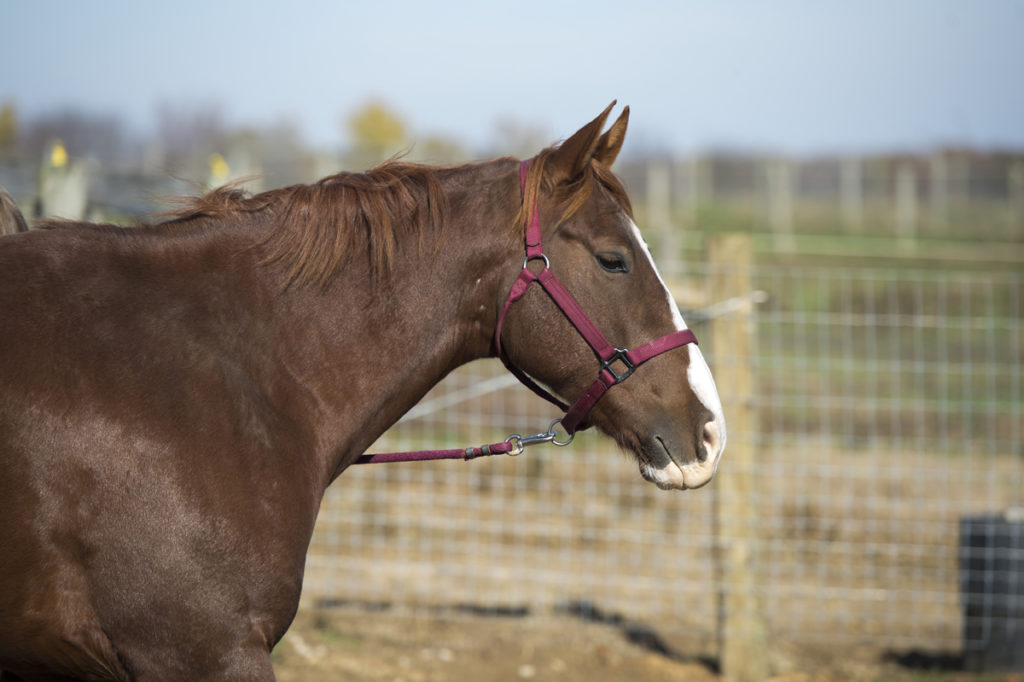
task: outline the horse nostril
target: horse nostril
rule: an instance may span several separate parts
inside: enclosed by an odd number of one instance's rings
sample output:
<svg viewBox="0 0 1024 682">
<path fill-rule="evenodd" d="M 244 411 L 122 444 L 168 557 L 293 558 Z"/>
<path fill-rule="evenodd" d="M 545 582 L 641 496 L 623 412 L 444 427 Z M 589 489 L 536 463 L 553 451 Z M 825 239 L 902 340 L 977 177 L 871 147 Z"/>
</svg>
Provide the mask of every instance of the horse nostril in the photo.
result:
<svg viewBox="0 0 1024 682">
<path fill-rule="evenodd" d="M 719 427 L 715 421 L 708 421 L 703 428 L 703 443 L 704 447 L 702 452 L 698 452 L 698 460 L 702 462 L 717 455 L 721 446 L 721 435 Z"/>
</svg>

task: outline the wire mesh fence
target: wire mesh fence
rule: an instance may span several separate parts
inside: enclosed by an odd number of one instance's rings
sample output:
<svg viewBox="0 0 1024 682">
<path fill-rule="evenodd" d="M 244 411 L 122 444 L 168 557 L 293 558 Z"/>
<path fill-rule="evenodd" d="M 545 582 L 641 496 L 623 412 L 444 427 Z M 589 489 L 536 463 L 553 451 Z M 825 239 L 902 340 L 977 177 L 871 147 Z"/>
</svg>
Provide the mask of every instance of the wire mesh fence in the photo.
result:
<svg viewBox="0 0 1024 682">
<path fill-rule="evenodd" d="M 714 647 L 724 594 L 733 589 L 720 569 L 719 555 L 740 537 L 753 541 L 756 590 L 770 637 L 827 644 L 866 643 L 885 648 L 969 649 L 983 633 L 963 613 L 971 591 L 996 586 L 1007 593 L 978 599 L 1023 600 L 1024 584 L 1001 580 L 967 584 L 962 578 L 961 519 L 979 515 L 1004 516 L 1024 504 L 1022 360 L 1024 277 L 1019 273 L 943 269 L 761 264 L 750 273 L 752 287 L 768 295 L 758 307 L 722 307 L 720 315 L 753 315 L 755 358 L 731 357 L 729 340 L 709 338 L 709 324 L 694 325 L 712 367 L 748 362 L 754 370 L 757 428 L 748 433 L 729 431 L 730 446 L 755 449 L 753 517 L 716 518 L 717 482 L 699 491 L 665 493 L 642 481 L 632 460 L 592 433 L 581 434 L 569 449 L 538 448 L 519 458 L 495 458 L 467 463 L 388 465 L 350 469 L 328 490 L 308 560 L 306 598 L 382 605 L 541 610 L 583 604 L 656 626 L 669 637 L 676 632 L 692 647 Z M 552 408 L 506 378 L 495 362 L 479 362 L 454 373 L 379 441 L 377 451 L 485 443 L 510 433 L 542 430 L 553 417 Z M 715 293 L 707 288 L 715 266 L 690 260 L 665 273 L 687 308 L 715 310 Z M 1020 609 L 998 617 L 991 611 L 970 618 L 995 618 L 1024 631 Z M 1014 558 L 1019 547 L 985 547 L 984 552 Z M 728 447 L 718 477 L 735 475 Z M 719 386 L 729 419 L 730 385 Z"/>
<path fill-rule="evenodd" d="M 936 646 L 958 650 L 961 644 L 960 541 L 957 525 L 963 516 L 1009 510 L 1022 503 L 1021 423 L 1021 278 L 1015 274 L 899 270 L 790 268 L 758 272 L 759 281 L 774 296 L 760 311 L 761 443 L 766 456 L 759 475 L 765 481 L 761 532 L 768 612 L 776 615 L 777 625 L 802 638 L 882 638 L 891 646 Z"/>
</svg>

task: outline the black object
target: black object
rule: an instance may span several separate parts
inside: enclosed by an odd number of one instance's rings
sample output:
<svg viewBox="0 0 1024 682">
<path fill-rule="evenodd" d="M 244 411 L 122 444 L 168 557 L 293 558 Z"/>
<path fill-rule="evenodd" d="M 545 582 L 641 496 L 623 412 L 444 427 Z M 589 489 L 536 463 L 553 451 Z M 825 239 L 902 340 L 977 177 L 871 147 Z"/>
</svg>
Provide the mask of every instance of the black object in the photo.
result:
<svg viewBox="0 0 1024 682">
<path fill-rule="evenodd" d="M 960 583 L 964 617 L 963 622 L 964 664 L 966 669 L 976 671 L 1024 672 L 1024 510 L 1016 509 L 1004 515 L 964 517 L 960 523 Z"/>
</svg>

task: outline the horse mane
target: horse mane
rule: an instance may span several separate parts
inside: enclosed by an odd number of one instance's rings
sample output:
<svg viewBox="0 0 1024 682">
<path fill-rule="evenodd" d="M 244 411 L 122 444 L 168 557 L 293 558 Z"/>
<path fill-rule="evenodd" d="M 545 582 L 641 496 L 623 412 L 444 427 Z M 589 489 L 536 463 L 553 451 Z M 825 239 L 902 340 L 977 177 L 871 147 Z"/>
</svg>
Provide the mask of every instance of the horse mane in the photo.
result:
<svg viewBox="0 0 1024 682">
<path fill-rule="evenodd" d="M 260 264 L 281 268 L 286 287 L 326 286 L 352 254 L 367 253 L 370 274 L 379 282 L 392 270 L 398 241 L 415 233 L 422 251 L 424 233 L 429 230 L 440 233 L 448 220 L 449 206 L 437 173 L 448 168 L 412 163 L 393 159 L 363 173 L 342 171 L 311 184 L 299 184 L 250 195 L 239 188 L 239 182 L 227 184 L 202 195 L 183 199 L 180 209 L 167 213 L 156 227 L 204 223 L 208 221 L 260 220 L 272 225 L 253 246 L 259 253 Z M 602 187 L 632 217 L 632 205 L 620 180 L 606 167 L 594 160 L 574 182 L 556 184 L 543 170 L 554 146 L 542 151 L 531 161 L 520 210 L 510 226 L 513 237 L 524 235 L 531 212 L 542 191 L 553 196 L 561 212 L 556 227 L 580 211 L 596 187 Z M 41 222 L 37 227 L 48 228 L 88 224 L 54 220 Z M 125 229 L 105 226 L 89 226 L 124 233 Z"/>
<path fill-rule="evenodd" d="M 229 220 L 251 215 L 266 214 L 274 226 L 257 244 L 261 264 L 282 267 L 287 286 L 325 286 L 349 256 L 362 250 L 369 253 L 369 267 L 375 278 L 390 272 L 399 239 L 410 233 L 417 233 L 422 248 L 422 235 L 426 229 L 442 229 L 447 220 L 448 203 L 436 174 L 437 167 L 391 160 L 363 173 L 341 172 L 311 184 L 298 184 L 249 196 L 235 184 L 229 184 L 187 201 L 181 209 L 167 216 L 164 224 L 183 223 L 203 219 Z"/>
<path fill-rule="evenodd" d="M 29 228 L 21 212 L 13 198 L 7 192 L 0 188 L 0 236 L 7 234 L 14 234 L 20 232 L 26 232 Z"/>
</svg>

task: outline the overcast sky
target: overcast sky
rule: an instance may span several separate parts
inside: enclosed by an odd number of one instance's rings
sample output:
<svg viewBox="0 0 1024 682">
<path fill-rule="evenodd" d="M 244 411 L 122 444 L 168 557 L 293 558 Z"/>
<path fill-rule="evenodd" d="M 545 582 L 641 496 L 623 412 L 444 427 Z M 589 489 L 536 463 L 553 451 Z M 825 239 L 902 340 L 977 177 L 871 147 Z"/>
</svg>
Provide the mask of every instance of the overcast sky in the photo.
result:
<svg viewBox="0 0 1024 682">
<path fill-rule="evenodd" d="M 492 143 L 499 119 L 539 127 L 550 142 L 567 136 L 614 99 L 632 107 L 629 147 L 680 152 L 727 147 L 809 154 L 927 148 L 948 143 L 1024 149 L 1024 3 L 1020 0 L 818 0 L 589 1 L 524 0 L 513 3 L 487 3 L 480 0 L 413 2 L 393 0 L 253 2 L 108 0 L 96 1 L 0 0 L 4 28 L 0 46 L 0 101 L 14 101 L 24 116 L 75 105 L 94 113 L 118 113 L 136 130 L 152 126 L 160 103 L 196 103 L 219 106 L 229 124 L 267 125 L 286 118 L 297 126 L 308 143 L 334 148 L 345 144 L 343 117 L 369 98 L 382 98 L 404 117 L 416 135 L 446 134 L 478 149 Z"/>
</svg>

